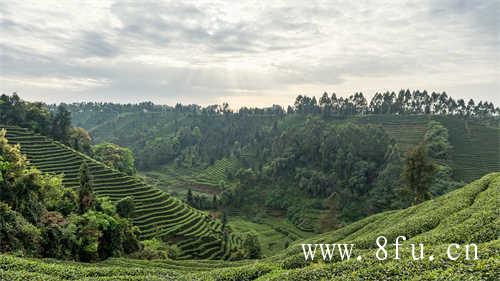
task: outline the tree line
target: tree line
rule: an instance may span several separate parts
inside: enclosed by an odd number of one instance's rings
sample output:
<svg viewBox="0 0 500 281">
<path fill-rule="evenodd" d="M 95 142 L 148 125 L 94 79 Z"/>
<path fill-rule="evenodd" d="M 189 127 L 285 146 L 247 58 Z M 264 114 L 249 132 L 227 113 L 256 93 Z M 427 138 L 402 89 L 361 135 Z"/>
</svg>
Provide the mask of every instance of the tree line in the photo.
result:
<svg viewBox="0 0 500 281">
<path fill-rule="evenodd" d="M 467 101 L 463 99 L 455 100 L 445 92 L 439 93 L 433 92 L 430 94 L 426 91 L 420 91 L 400 90 L 397 94 L 394 92 L 375 93 L 369 103 L 362 93 L 356 93 L 346 98 L 341 97 L 337 97 L 335 93 L 330 95 L 325 92 L 318 101 L 313 97 L 299 95 L 296 99 L 293 107 L 288 107 L 287 113 L 294 112 L 310 114 L 323 114 L 329 116 L 362 115 L 367 114 L 422 114 L 445 115 L 456 115 L 464 117 L 478 117 L 495 116 L 500 113 L 500 109 L 495 107 L 493 103 L 485 101 L 480 101 L 476 104 L 472 98 Z"/>
<path fill-rule="evenodd" d="M 23 100 L 14 92 L 11 96 L 3 94 L 0 97 L 0 124 L 15 125 L 27 128 L 39 133 L 50 137 L 83 152 L 90 151 L 90 136 L 83 128 L 72 127 L 71 112 L 67 110 L 66 106 L 62 105 L 52 108 L 41 102 L 28 102 Z"/>
<path fill-rule="evenodd" d="M 84 128 L 72 126 L 72 113 L 67 109 L 67 105 L 63 104 L 55 106 L 49 106 L 43 103 L 37 102 L 28 102 L 23 100 L 15 93 L 9 96 L 5 95 L 0 95 L 0 124 L 15 125 L 26 128 L 61 142 L 79 151 L 87 154 L 106 164 L 110 167 L 130 175 L 135 174 L 134 159 L 131 151 L 127 149 L 111 143 L 105 143 L 92 146 L 90 134 Z M 148 102 L 141 105 L 148 106 Z"/>
<path fill-rule="evenodd" d="M 202 115 L 214 115 L 237 114 L 243 115 L 258 114 L 280 115 L 297 113 L 304 114 L 323 114 L 327 116 L 343 116 L 373 114 L 422 114 L 445 115 L 455 115 L 465 117 L 476 117 L 497 116 L 500 112 L 500 108 L 496 107 L 492 102 L 459 99 L 455 99 L 444 92 L 431 92 L 416 90 L 403 89 L 398 92 L 376 92 L 369 101 L 361 91 L 347 97 L 338 96 L 334 93 L 330 94 L 324 92 L 318 100 L 315 96 L 298 95 L 293 104 L 285 108 L 279 105 L 274 105 L 270 107 L 260 108 L 242 107 L 235 111 L 231 109 L 228 104 L 201 106 L 193 104 L 185 105 L 178 103 L 174 106 L 164 105 L 156 105 L 150 102 L 145 102 L 137 104 L 124 104 L 91 102 L 64 104 L 66 108 L 75 114 L 104 113 L 117 115 L 124 112 L 173 112 L 194 113 Z M 49 106 L 55 110 L 56 105 Z"/>
</svg>

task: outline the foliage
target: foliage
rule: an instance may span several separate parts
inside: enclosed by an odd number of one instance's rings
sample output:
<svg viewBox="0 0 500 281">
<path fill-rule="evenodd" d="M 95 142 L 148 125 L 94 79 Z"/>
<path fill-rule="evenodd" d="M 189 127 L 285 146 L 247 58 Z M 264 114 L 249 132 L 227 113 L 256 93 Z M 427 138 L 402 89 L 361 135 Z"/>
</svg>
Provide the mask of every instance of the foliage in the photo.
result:
<svg viewBox="0 0 500 281">
<path fill-rule="evenodd" d="M 335 191 L 339 197 L 339 223 L 348 223 L 372 213 L 408 206 L 411 202 L 400 193 L 404 186 L 400 176 L 407 150 L 422 141 L 452 158 L 446 163 L 430 154 L 438 171 L 429 189 L 434 196 L 459 186 L 453 181 L 463 179 L 472 180 L 487 172 L 498 170 L 498 148 L 487 137 L 480 140 L 471 134 L 474 143 L 486 143 L 490 153 L 485 153 L 471 145 L 455 145 L 456 138 L 464 134 L 450 131 L 448 144 L 453 143 L 453 156 L 451 146 L 444 153 L 446 132 L 428 122 L 436 119 L 447 128 L 451 129 L 446 120 L 452 120 L 465 131 L 475 127 L 484 128 L 483 123 L 497 118 L 498 112 L 490 102 L 482 102 L 469 106 L 464 102 L 455 100 L 444 93 L 404 90 L 394 93 L 377 93 L 369 102 L 361 92 L 345 98 L 325 93 L 319 98 L 298 96 L 294 105 L 285 110 L 279 106 L 264 108 L 242 108 L 234 112 L 223 105 L 202 107 L 194 105 L 177 105 L 173 107 L 149 103 L 132 105 L 108 104 L 74 104 L 69 106 L 79 125 L 90 129 L 97 142 L 109 141 L 130 148 L 137 158 L 137 166 L 158 187 L 184 196 L 189 188 L 194 191 L 190 206 L 207 211 L 213 207 L 212 193 L 218 193 L 218 210 L 241 210 L 250 217 L 255 209 L 269 208 L 286 211 L 292 221 L 303 229 L 317 230 L 322 201 Z M 469 153 L 487 163 L 471 167 L 464 161 Z M 300 210 L 301 201 L 307 201 L 307 208 L 315 208 L 314 212 Z M 484 135 L 490 137 L 498 132 L 497 128 L 489 127 Z M 108 116 L 109 121 L 98 123 L 104 116 Z M 446 164 L 449 169 L 436 166 Z"/>
<path fill-rule="evenodd" d="M 72 147 L 77 150 L 87 154 L 91 154 L 91 137 L 89 133 L 84 129 L 79 127 L 73 127 L 70 129 L 69 138 L 69 142 L 71 146 Z"/>
<path fill-rule="evenodd" d="M 80 167 L 80 186 L 78 192 L 79 211 L 82 214 L 89 210 L 93 209 L 95 204 L 94 200 L 94 196 L 91 179 L 88 166 L 86 162 L 83 162 Z"/>
<path fill-rule="evenodd" d="M 227 233 L 227 243 L 222 243 L 223 234 L 220 221 L 187 205 L 183 202 L 153 187 L 146 184 L 139 178 L 127 176 L 65 146 L 39 135 L 35 135 L 31 132 L 25 129 L 13 126 L 6 126 L 8 139 L 21 145 L 21 151 L 28 154 L 32 166 L 40 167 L 41 171 L 46 171 L 63 175 L 63 184 L 66 188 L 61 200 L 57 201 L 57 208 L 48 210 L 58 212 L 66 218 L 79 210 L 80 172 L 79 168 L 83 162 L 87 163 L 90 181 L 83 181 L 91 184 L 93 192 L 93 211 L 105 214 L 111 217 L 117 217 L 116 203 L 121 199 L 129 196 L 133 198 L 135 209 L 130 220 L 140 228 L 140 234 L 131 227 L 119 227 L 113 233 L 121 232 L 129 238 L 120 240 L 129 247 L 114 246 L 124 255 L 135 244 L 133 236 L 145 239 L 156 237 L 171 241 L 177 245 L 170 247 L 170 253 L 181 259 L 196 257 L 213 259 L 220 258 L 230 259 L 233 253 L 241 246 L 241 238 L 234 234 Z M 99 254 L 98 259 L 104 258 L 110 254 L 107 250 Z M 80 258 L 76 249 L 70 257 L 74 258 Z M 93 252 L 87 259 L 97 258 Z M 123 218 L 116 221 L 123 222 Z M 97 233 L 95 227 L 92 232 Z M 64 251 L 61 256 L 67 255 Z M 69 192 L 73 189 L 77 192 Z M 12 166 L 10 164 L 1 166 Z"/>
<path fill-rule="evenodd" d="M 24 255 L 50 257 L 64 259 L 72 259 L 84 261 L 93 261 L 131 253 L 140 249 L 138 238 L 138 229 L 127 220 L 118 216 L 112 203 L 105 198 L 99 198 L 96 202 L 94 197 L 89 169 L 85 162 L 81 165 L 80 178 L 80 187 L 77 199 L 73 191 L 63 188 L 61 177 L 41 173 L 35 168 L 29 167 L 25 156 L 21 153 L 19 145 L 11 146 L 5 136 L 5 130 L 0 130 L 0 154 L 2 161 L 2 180 L 0 184 L 0 251 L 20 253 Z M 77 206 L 78 199 L 78 213 L 75 213 Z"/>
<path fill-rule="evenodd" d="M 257 235 L 254 233 L 251 232 L 247 233 L 243 241 L 243 246 L 246 252 L 245 256 L 248 258 L 252 259 L 256 259 L 261 257 L 261 246 L 258 239 Z"/>
<path fill-rule="evenodd" d="M 40 173 L 35 169 L 31 169 L 27 167 L 28 162 L 25 156 L 21 154 L 19 146 L 10 146 L 5 136 L 5 130 L 0 130 L 0 155 L 2 163 L 1 178 L 4 179 L 0 183 L 0 200 L 8 203 L 11 208 L 23 215 L 26 219 L 32 223 L 37 223 L 44 209 L 43 202 L 42 186 L 38 179 Z"/>
<path fill-rule="evenodd" d="M 116 206 L 117 213 L 121 216 L 125 218 L 131 218 L 133 214 L 135 209 L 135 205 L 132 197 L 128 196 L 117 201 Z"/>
<path fill-rule="evenodd" d="M 85 153 L 90 153 L 90 145 L 91 139 L 89 134 L 85 129 L 72 126 L 71 116 L 71 112 L 67 110 L 67 106 L 64 104 L 52 107 L 40 102 L 29 102 L 22 100 L 15 92 L 11 96 L 3 94 L 0 97 L 0 124 L 16 125 L 26 127 L 36 132 L 53 138 L 70 146 L 75 149 Z"/>
<path fill-rule="evenodd" d="M 432 121 L 428 123 L 428 128 L 424 136 L 424 142 L 426 145 L 428 155 L 432 158 L 436 159 L 445 160 L 449 159 L 449 150 L 451 149 L 451 145 L 449 144 L 448 135 L 448 130 L 443 125 L 436 121 Z"/>
<path fill-rule="evenodd" d="M 353 253 L 364 258 L 360 261 L 353 259 L 346 261 L 335 260 L 331 262 L 305 262 L 300 247 L 301 241 L 292 244 L 285 250 L 271 257 L 257 261 L 228 262 L 199 260 L 195 261 L 175 261 L 167 259 L 156 261 L 142 261 L 130 259 L 110 259 L 97 265 L 47 260 L 37 260 L 20 258 L 8 255 L 0 255 L 0 273 L 2 277 L 14 280 L 144 280 L 280 280 L 457 280 L 496 280 L 499 271 L 498 258 L 499 249 L 496 194 L 500 191 L 500 173 L 494 173 L 450 193 L 404 210 L 385 212 L 371 216 L 339 229 L 307 239 L 307 243 L 353 243 L 357 245 Z M 391 242 L 397 235 L 404 235 L 409 238 L 400 249 L 401 260 L 393 260 L 394 254 L 393 248 L 388 249 L 388 261 L 377 261 L 374 255 L 377 249 L 374 243 L 375 238 L 384 234 Z M 450 261 L 446 256 L 446 248 L 451 243 L 477 243 L 480 260 L 466 260 L 462 257 L 455 261 Z M 425 257 L 432 255 L 436 258 L 432 261 L 427 259 L 414 261 L 411 257 L 409 243 L 425 243 Z M 150 248 L 160 243 L 152 242 Z"/>
<path fill-rule="evenodd" d="M 413 199 L 413 203 L 416 204 L 420 203 L 430 198 L 430 187 L 435 171 L 435 167 L 428 158 L 426 154 L 426 150 L 424 145 L 419 145 L 408 152 L 405 162 L 405 165 L 402 176 Z"/>
<path fill-rule="evenodd" d="M 69 143 L 69 138 L 71 130 L 71 113 L 66 109 L 64 105 L 60 104 L 57 108 L 56 114 L 52 120 L 52 126 L 51 135 L 56 139 L 60 140 L 64 143 Z"/>
<path fill-rule="evenodd" d="M 96 160 L 100 161 L 112 168 L 116 169 L 126 174 L 131 175 L 135 174 L 135 161 L 132 152 L 127 148 L 121 147 L 115 144 L 111 143 L 102 143 L 96 145 L 92 147 L 92 154 Z"/>
<path fill-rule="evenodd" d="M 475 106 L 459 114 L 460 107 L 453 107 L 453 99 L 443 98 L 442 94 L 431 95 L 428 104 L 424 95 L 415 95 L 426 101 L 417 106 L 418 99 L 409 98 L 401 103 L 391 93 L 377 98 L 383 102 L 370 104 L 358 93 L 352 97 L 335 104 L 327 93 L 319 100 L 304 97 L 286 112 L 278 107 L 267 109 L 243 109 L 234 113 L 225 106 L 204 108 L 178 105 L 172 110 L 145 104 L 152 112 L 145 112 L 142 107 L 130 105 L 129 109 L 142 108 L 132 118 L 137 127 L 127 131 L 129 123 L 118 126 L 130 135 L 111 135 L 110 141 L 131 141 L 133 150 L 146 158 L 138 160 L 147 168 L 165 164 L 177 168 L 205 171 L 226 159 L 232 162 L 231 169 L 223 171 L 216 181 L 221 190 L 219 208 L 224 213 L 233 209 L 253 210 L 270 207 L 286 211 L 291 221 L 304 229 L 313 230 L 322 214 L 334 209 L 322 206 L 326 197 L 334 192 L 339 196 L 338 216 L 342 225 L 371 213 L 407 206 L 408 202 L 397 194 L 402 182 L 398 176 L 405 161 L 400 155 L 403 151 L 394 144 L 393 135 L 381 127 L 363 124 L 360 116 L 369 113 L 384 118 L 383 114 L 403 115 L 408 114 L 459 115 L 468 121 L 498 114 L 488 103 L 482 103 L 474 114 Z M 99 196 L 109 195 L 113 202 L 130 194 L 140 202 L 134 218 L 149 237 L 196 234 L 192 239 L 206 240 L 196 243 L 205 257 L 230 256 L 226 242 L 232 247 L 245 241 L 235 242 L 233 236 L 218 236 L 221 224 L 157 191 L 146 191 L 142 184 L 109 171 L 92 162 L 88 167 L 100 177 L 95 189 Z M 436 195 L 455 188 L 458 183 L 450 181 L 455 172 L 452 167 L 449 139 L 454 135 L 431 121 L 424 137 L 425 152 L 437 170 L 426 191 Z M 46 190 L 50 198 L 38 195 L 24 202 L 15 210 L 37 219 L 39 212 L 51 211 L 50 221 L 62 222 L 60 215 L 65 218 L 71 214 L 71 193 L 63 193 L 55 188 Z M 79 160 L 56 163 L 38 156 L 42 167 L 50 171 L 65 172 L 65 183 L 73 184 L 73 167 Z M 212 208 L 211 199 L 193 193 L 192 206 L 202 209 Z M 96 199 L 94 212 L 113 217 L 109 201 Z M 32 175 L 39 179 L 35 182 L 18 182 L 34 190 L 58 185 L 54 183 L 44 184 L 41 176 Z M 187 258 L 192 245 L 180 243 L 179 258 Z M 106 257 L 107 249 L 100 253 L 88 251 L 88 259 Z M 98 132 L 116 124 L 111 121 L 96 128 Z M 43 143 L 36 148 L 51 152 L 50 144 Z M 8 171 L 10 163 L 2 160 L 1 169 Z M 205 237 L 213 234 L 216 239 L 208 241 Z M 62 196 L 67 199 L 63 205 L 58 198 Z M 89 228 L 89 232 L 94 233 L 99 228 Z M 174 220 L 177 224 L 163 224 Z M 342 119 L 351 116 L 348 123 Z M 421 116 L 427 120 L 435 117 Z M 43 206 L 37 208 L 37 200 Z M 19 136 L 20 141 L 27 136 Z M 494 165 L 486 168 L 494 170 Z M 94 243 L 89 243 L 92 251 Z"/>
<path fill-rule="evenodd" d="M 263 280 L 356 280 L 360 278 L 372 280 L 399 280 L 403 279 L 414 280 L 432 280 L 438 278 L 445 280 L 482 279 L 491 281 L 499 267 L 492 262 L 500 246 L 498 236 L 494 233 L 498 230 L 496 210 L 495 194 L 499 192 L 500 184 L 500 173 L 492 173 L 462 188 L 442 196 L 404 210 L 387 212 L 374 215 L 332 232 L 325 233 L 314 239 L 308 239 L 306 243 L 352 243 L 356 245 L 355 256 L 362 255 L 362 262 L 356 260 L 327 263 L 299 264 L 304 261 L 299 242 L 295 243 L 281 255 L 274 257 L 277 261 L 286 257 L 284 268 L 307 267 L 295 270 L 288 270 L 271 275 Z M 389 250 L 389 261 L 381 262 L 373 258 L 377 248 L 374 242 L 379 235 L 384 235 L 390 242 L 400 235 L 408 236 L 408 241 L 404 242 L 402 260 L 391 260 L 394 255 L 393 248 Z M 446 248 L 451 243 L 475 243 L 479 245 L 480 261 L 467 261 L 462 257 L 454 262 L 446 258 Z M 409 243 L 424 243 L 426 257 L 432 254 L 437 258 L 433 261 L 413 261 L 409 252 Z M 295 258 L 298 263 L 291 263 Z"/>
<path fill-rule="evenodd" d="M 397 209 L 410 205 L 402 193 L 403 184 L 400 176 L 402 173 L 404 164 L 398 144 L 394 144 L 388 150 L 385 159 L 385 165 L 375 181 L 374 188 L 369 193 L 369 208 L 368 213 L 376 213 L 384 210 Z"/>
<path fill-rule="evenodd" d="M 39 246 L 41 239 L 40 231 L 34 225 L 27 221 L 18 213 L 12 210 L 10 206 L 0 200 L 0 252 L 20 252 L 27 255 L 37 255 L 39 250 Z"/>
<path fill-rule="evenodd" d="M 15 93 L 10 96 L 2 94 L 0 97 L 0 123 L 5 124 L 15 124 L 28 127 L 39 133 L 46 133 L 52 130 L 52 123 L 53 115 L 45 105 L 41 103 L 32 103 L 24 101 Z"/>
</svg>

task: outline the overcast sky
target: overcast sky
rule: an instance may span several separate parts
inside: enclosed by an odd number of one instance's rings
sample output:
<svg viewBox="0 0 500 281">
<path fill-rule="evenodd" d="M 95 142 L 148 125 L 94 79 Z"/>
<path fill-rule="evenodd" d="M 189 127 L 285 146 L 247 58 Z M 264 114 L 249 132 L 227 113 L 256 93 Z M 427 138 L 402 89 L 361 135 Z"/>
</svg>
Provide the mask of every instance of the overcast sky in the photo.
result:
<svg viewBox="0 0 500 281">
<path fill-rule="evenodd" d="M 156 103 L 197 103 L 203 105 L 228 101 L 233 108 L 243 105 L 262 106 L 276 104 L 291 104 L 297 94 L 320 95 L 325 91 L 347 96 L 359 90 L 370 96 L 375 92 L 405 88 L 444 91 L 453 97 L 489 100 L 500 105 L 500 32 L 499 28 L 500 0 L 477 1 L 455 0 L 432 1 L 229 1 L 225 3 L 218 1 L 88 1 L 0 1 L 0 93 L 18 92 L 24 99 L 50 102 L 95 101 L 131 102 L 150 100 Z"/>
</svg>

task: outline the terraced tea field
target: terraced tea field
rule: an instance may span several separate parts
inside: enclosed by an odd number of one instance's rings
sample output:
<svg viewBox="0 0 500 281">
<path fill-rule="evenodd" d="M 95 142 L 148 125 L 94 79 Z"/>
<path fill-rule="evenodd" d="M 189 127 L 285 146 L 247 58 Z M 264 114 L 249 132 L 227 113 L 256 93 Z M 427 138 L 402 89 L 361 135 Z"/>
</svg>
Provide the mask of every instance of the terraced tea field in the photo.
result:
<svg viewBox="0 0 500 281">
<path fill-rule="evenodd" d="M 355 117 L 355 121 L 366 124 L 379 124 L 386 130 L 389 135 L 396 140 L 402 150 L 406 151 L 423 140 L 427 124 L 430 120 L 428 116 L 415 116 L 373 115 L 362 117 Z"/>
<path fill-rule="evenodd" d="M 303 239 L 307 237 L 311 237 L 314 233 L 310 232 L 305 232 L 300 230 L 294 225 L 286 220 L 269 216 L 261 219 L 257 222 L 251 222 L 245 217 L 232 217 L 228 223 L 231 228 L 239 233 L 252 232 L 256 234 L 260 243 L 263 257 L 268 257 L 283 250 L 288 245 L 299 239 Z"/>
<path fill-rule="evenodd" d="M 231 235 L 228 243 L 223 243 L 220 221 L 213 219 L 206 214 L 191 207 L 182 201 L 158 189 L 146 184 L 140 179 L 126 175 L 110 168 L 99 162 L 64 145 L 40 135 L 35 134 L 23 128 L 0 125 L 0 129 L 6 128 L 8 142 L 20 144 L 22 153 L 26 154 L 31 165 L 35 166 L 43 172 L 63 175 L 63 182 L 66 187 L 75 188 L 79 186 L 79 169 L 82 162 L 86 161 L 93 177 L 93 184 L 95 192 L 98 196 L 109 197 L 113 202 L 130 195 L 134 200 L 136 206 L 132 222 L 141 229 L 141 238 L 146 239 L 154 237 L 165 237 L 175 239 L 182 252 L 181 258 L 193 258 L 226 259 L 230 257 L 232 252 L 239 248 L 241 241 L 239 237 Z"/>
<path fill-rule="evenodd" d="M 0 280 L 21 281 L 81 280 L 107 280 L 111 281 L 122 280 L 179 280 L 188 273 L 201 273 L 217 269 L 238 267 L 255 263 L 254 261 L 243 261 L 229 262 L 217 260 L 155 260 L 151 261 L 147 260 L 139 260 L 120 258 L 114 258 L 98 263 L 93 264 L 47 259 L 40 260 L 34 259 L 27 259 L 6 255 L 0 255 Z"/>
<path fill-rule="evenodd" d="M 199 193 L 212 194 L 221 192 L 220 185 L 221 182 L 227 182 L 225 171 L 233 168 L 237 165 L 237 160 L 224 158 L 216 161 L 213 165 L 203 168 L 199 168 L 195 167 L 191 168 L 180 167 L 178 168 L 173 165 L 167 165 L 155 170 L 143 172 L 143 174 L 146 178 L 147 181 L 157 186 L 161 189 L 171 193 L 176 192 L 179 196 L 183 197 L 189 188 Z"/>
<path fill-rule="evenodd" d="M 447 127 L 449 131 L 450 141 L 452 145 L 451 158 L 451 167 L 455 170 L 455 174 L 460 175 L 465 181 L 469 181 L 475 179 L 480 175 L 494 171 L 500 171 L 500 129 L 483 125 L 473 121 L 465 121 L 454 118 L 447 118 L 443 117 L 437 120 Z"/>
<path fill-rule="evenodd" d="M 389 135 L 397 141 L 403 151 L 405 151 L 423 140 L 427 124 L 430 120 L 435 120 L 441 123 L 448 129 L 449 135 L 449 140 L 452 147 L 450 164 L 454 171 L 454 178 L 461 181 L 469 182 L 478 178 L 487 173 L 492 172 L 500 171 L 500 128 L 488 126 L 481 123 L 477 120 L 466 120 L 451 116 L 427 116 L 421 115 L 417 116 L 411 115 L 407 116 L 383 115 L 374 115 L 364 117 L 356 118 L 357 122 L 363 123 L 378 124 L 382 125 Z"/>
</svg>

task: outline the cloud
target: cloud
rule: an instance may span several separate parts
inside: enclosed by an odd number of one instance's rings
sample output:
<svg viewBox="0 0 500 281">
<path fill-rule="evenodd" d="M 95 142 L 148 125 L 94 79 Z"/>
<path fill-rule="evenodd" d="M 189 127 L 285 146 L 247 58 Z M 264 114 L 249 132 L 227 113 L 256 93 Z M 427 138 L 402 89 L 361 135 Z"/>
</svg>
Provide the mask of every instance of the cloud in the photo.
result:
<svg viewBox="0 0 500 281">
<path fill-rule="evenodd" d="M 113 57 L 119 54 L 120 49 L 118 45 L 114 45 L 109 42 L 104 35 L 94 31 L 85 31 L 81 33 L 81 34 L 79 39 L 75 45 L 78 47 L 74 50 L 74 55 L 79 58 L 98 57 Z"/>
<path fill-rule="evenodd" d="M 301 20 L 301 17 L 293 17 L 294 13 L 301 14 L 297 9 L 288 8 L 280 9 L 269 9 L 254 17 L 233 19 L 231 12 L 239 13 L 238 8 L 233 11 L 226 10 L 219 4 L 208 3 L 197 6 L 193 3 L 177 2 L 147 2 L 147 4 L 135 2 L 118 2 L 112 5 L 111 11 L 121 22 L 124 26 L 119 31 L 121 35 L 130 37 L 140 40 L 146 40 L 164 46 L 181 46 L 185 45 L 200 46 L 208 51 L 225 52 L 237 52 L 246 53 L 263 52 L 275 49 L 279 50 L 296 48 L 314 43 L 306 39 L 316 36 L 316 26 L 312 23 Z"/>
<path fill-rule="evenodd" d="M 382 1 L 288 1 L 267 3 L 248 0 L 227 4 L 216 1 L 103 1 L 42 3 L 38 2 L 0 2 L 0 92 L 16 91 L 28 99 L 50 101 L 109 100 L 125 102 L 147 100 L 171 103 L 179 101 L 205 104 L 227 100 L 239 104 L 253 101 L 255 105 L 271 104 L 289 99 L 290 104 L 296 94 L 319 94 L 327 90 L 347 95 L 357 91 L 372 91 L 413 87 L 429 87 L 461 96 L 488 99 L 500 104 L 498 81 L 499 57 L 498 1 Z"/>
</svg>

